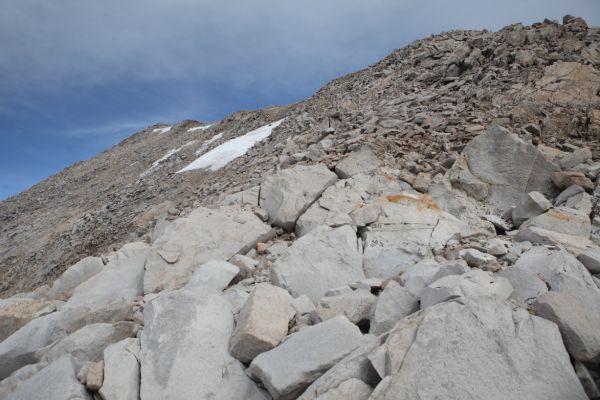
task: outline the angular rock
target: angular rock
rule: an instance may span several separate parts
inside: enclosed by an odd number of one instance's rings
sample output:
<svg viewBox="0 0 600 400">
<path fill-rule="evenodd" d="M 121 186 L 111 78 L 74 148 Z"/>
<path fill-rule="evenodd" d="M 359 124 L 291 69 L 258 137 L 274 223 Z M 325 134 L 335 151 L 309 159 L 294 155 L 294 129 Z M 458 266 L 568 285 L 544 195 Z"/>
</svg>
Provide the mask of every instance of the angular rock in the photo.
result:
<svg viewBox="0 0 600 400">
<path fill-rule="evenodd" d="M 517 398 L 538 399 L 561 399 L 584 400 L 586 396 L 575 374 L 557 328 L 554 324 L 541 318 L 529 315 L 523 308 L 513 308 L 507 303 L 494 298 L 481 297 L 476 299 L 462 299 L 439 304 L 403 320 L 389 333 L 385 344 L 378 351 L 387 362 L 380 373 L 383 379 L 370 398 L 378 400 L 407 399 L 481 399 L 500 400 Z"/>
<path fill-rule="evenodd" d="M 104 377 L 103 384 L 99 391 L 100 396 L 105 400 L 139 400 L 140 370 L 139 360 L 140 344 L 139 339 L 135 338 L 129 338 L 110 345 L 104 349 Z"/>
<path fill-rule="evenodd" d="M 127 250 L 117 252 L 117 257 L 111 261 L 99 272 L 75 288 L 72 296 L 64 305 L 64 310 L 81 307 L 96 307 L 117 298 L 121 298 L 126 300 L 130 300 L 143 294 L 144 267 L 146 263 L 146 254 L 150 250 L 148 246 L 144 244 L 145 248 L 134 251 Z"/>
<path fill-rule="evenodd" d="M 532 307 L 536 314 L 552 321 L 558 325 L 568 351 L 577 361 L 597 363 L 600 361 L 600 315 L 597 311 L 598 304 L 600 304 L 600 289 L 578 284 L 576 290 L 561 290 L 560 292 L 550 291 L 537 298 Z"/>
<path fill-rule="evenodd" d="M 514 237 L 515 242 L 528 242 L 536 244 L 559 246 L 577 255 L 586 250 L 595 246 L 592 241 L 584 237 L 560 233 L 537 227 L 528 227 L 519 231 Z"/>
<path fill-rule="evenodd" d="M 364 146 L 360 149 L 352 153 L 336 164 L 335 173 L 342 179 L 346 179 L 360 173 L 368 174 L 377 170 L 382 164 L 377 156 L 369 146 Z"/>
<path fill-rule="evenodd" d="M 421 309 L 458 297 L 480 297 L 485 296 L 494 297 L 503 300 L 507 299 L 511 294 L 513 289 L 510 283 L 507 279 L 495 276 L 487 272 L 476 269 L 461 275 L 451 275 L 440 279 L 432 283 L 423 290 L 420 301 Z"/>
<path fill-rule="evenodd" d="M 600 248 L 594 248 L 583 251 L 577 258 L 592 274 L 600 274 Z"/>
<path fill-rule="evenodd" d="M 488 254 L 498 257 L 502 256 L 506 254 L 507 254 L 508 250 L 506 246 L 506 242 L 502 240 L 497 238 L 494 238 L 489 240 L 485 243 L 485 247 Z"/>
<path fill-rule="evenodd" d="M 589 371 L 583 363 L 579 362 L 575 362 L 574 365 L 576 373 L 586 393 L 590 399 L 594 399 L 600 397 L 600 390 L 594 380 Z"/>
<path fill-rule="evenodd" d="M 362 381 L 356 378 L 352 378 L 342 383 L 336 388 L 324 393 L 316 398 L 318 400 L 337 400 L 341 399 L 348 400 L 368 400 L 373 390 L 374 389 Z"/>
<path fill-rule="evenodd" d="M 578 172 L 554 172 L 552 175 L 552 180 L 559 189 L 563 190 L 573 185 L 577 185 L 581 187 L 585 190 L 593 190 L 594 186 L 593 182 L 582 173 Z"/>
<path fill-rule="evenodd" d="M 337 180 L 337 176 L 324 165 L 320 164 L 311 166 L 300 165 L 290 169 L 283 170 L 276 174 L 265 179 L 261 186 L 260 195 L 260 206 L 268 211 L 270 224 L 281 227 L 289 231 L 293 231 L 296 221 L 321 194 L 329 186 Z"/>
<path fill-rule="evenodd" d="M 0 382 L 0 399 L 6 399 L 10 393 L 14 392 L 19 385 L 33 376 L 39 371 L 48 365 L 44 363 L 38 363 L 25 366 L 16 371 L 8 377 L 1 381 Z"/>
<path fill-rule="evenodd" d="M 94 363 L 89 367 L 86 378 L 86 388 L 91 391 L 98 391 L 101 387 L 103 382 L 104 376 L 103 372 L 104 370 L 104 362 L 105 361 L 101 360 L 95 363 Z"/>
<path fill-rule="evenodd" d="M 15 391 L 8 396 L 5 400 L 37 400 L 41 398 L 49 400 L 62 400 L 66 399 L 75 400 L 91 400 L 91 397 L 76 377 L 75 368 L 73 361 L 69 356 L 64 356 L 42 369 L 30 378 L 18 386 Z"/>
<path fill-rule="evenodd" d="M 557 190 L 553 187 L 551 172 L 559 170 L 558 166 L 548 162 L 541 152 L 532 145 L 525 142 L 507 130 L 498 126 L 492 126 L 485 133 L 478 136 L 469 142 L 463 151 L 461 159 L 457 161 L 449 172 L 450 176 L 457 174 L 461 171 L 467 171 L 486 187 L 488 193 L 480 192 L 485 196 L 485 200 L 495 206 L 503 213 L 518 203 L 524 193 L 535 191 L 539 192 L 548 198 L 553 198 Z M 455 179 L 459 186 L 462 184 Z"/>
<path fill-rule="evenodd" d="M 471 268 L 477 268 L 486 269 L 485 267 L 491 264 L 497 264 L 496 257 L 490 254 L 487 254 L 475 249 L 464 249 L 459 252 L 460 257 L 464 259 Z"/>
<path fill-rule="evenodd" d="M 584 192 L 575 195 L 571 197 L 565 202 L 565 206 L 579 211 L 589 216 L 591 213 L 593 208 L 592 197 L 590 194 Z"/>
<path fill-rule="evenodd" d="M 288 332 L 288 309 L 290 305 L 288 299 L 289 295 L 285 296 L 281 293 L 282 289 L 266 284 L 259 284 L 255 288 L 240 312 L 230 343 L 230 354 L 244 363 L 249 363 L 259 354 L 270 350 L 275 347 L 284 339 Z"/>
<path fill-rule="evenodd" d="M 563 234 L 577 236 L 581 236 L 585 238 L 589 238 L 591 231 L 591 223 L 588 216 L 583 212 L 564 207 L 557 207 L 535 217 L 530 219 L 521 225 L 521 229 L 525 229 L 535 227 Z"/>
<path fill-rule="evenodd" d="M 564 170 L 568 170 L 573 168 L 582 163 L 583 163 L 592 158 L 592 152 L 588 147 L 584 147 L 576 150 L 571 153 L 567 153 L 567 155 L 562 158 L 559 162 L 560 167 Z"/>
<path fill-rule="evenodd" d="M 554 202 L 554 205 L 559 206 L 564 204 L 569 198 L 585 191 L 583 188 L 577 185 L 572 185 L 562 191 L 556 198 Z"/>
<path fill-rule="evenodd" d="M 239 273 L 239 268 L 231 263 L 225 261 L 209 260 L 197 268 L 185 288 L 201 291 L 203 290 L 222 291 Z"/>
<path fill-rule="evenodd" d="M 52 285 L 48 293 L 48 297 L 51 298 L 61 300 L 66 300 L 72 295 L 75 288 L 90 278 L 98 273 L 103 269 L 104 265 L 101 258 L 97 257 L 86 257 L 67 269 Z"/>
<path fill-rule="evenodd" d="M 520 305 L 525 307 L 535 300 L 538 297 L 548 291 L 546 284 L 539 278 L 535 275 L 530 273 L 523 269 L 516 267 L 509 267 L 498 272 L 497 275 L 508 280 L 513 288 L 513 292 L 509 297 Z"/>
<path fill-rule="evenodd" d="M 140 327 L 136 323 L 123 321 L 115 324 L 109 324 L 103 323 L 87 325 L 46 349 L 41 349 L 37 356 L 43 361 L 48 362 L 52 362 L 68 354 L 71 355 L 76 364 L 80 366 L 87 362 L 96 362 L 102 360 L 104 349 L 111 344 L 136 335 Z"/>
<path fill-rule="evenodd" d="M 63 302 L 57 301 L 50 301 L 38 300 L 27 298 L 9 298 L 7 299 L 0 299 L 0 342 L 9 336 L 34 318 L 56 310 Z"/>
<path fill-rule="evenodd" d="M 435 261 L 431 259 L 425 259 L 414 265 L 401 275 L 401 281 L 404 288 L 415 298 L 419 298 L 422 291 L 428 284 L 432 282 L 433 277 L 440 271 L 440 265 Z"/>
<path fill-rule="evenodd" d="M 220 203 L 225 206 L 237 205 L 241 205 L 258 206 L 259 198 L 260 186 L 255 186 L 246 190 L 231 194 L 226 196 Z"/>
<path fill-rule="evenodd" d="M 249 374 L 254 378 L 261 381 L 275 400 L 283 399 L 284 400 L 296 398 L 305 388 L 337 362 L 362 344 L 362 335 L 357 327 L 351 323 L 343 316 L 338 316 L 294 334 L 279 346 L 272 350 L 261 354 L 254 359 L 248 370 Z"/>
<path fill-rule="evenodd" d="M 359 289 L 346 293 L 321 298 L 316 308 L 315 313 L 320 321 L 324 321 L 339 315 L 343 315 L 351 322 L 359 325 L 369 320 L 371 310 L 377 299 L 369 290 L 363 289 Z"/>
<path fill-rule="evenodd" d="M 357 241 L 355 232 L 348 226 L 337 228 L 319 227 L 296 241 L 276 260 L 271 269 L 271 283 L 288 290 L 295 297 L 305 294 L 315 303 L 319 300 L 328 289 L 338 287 L 364 278 L 362 267 L 362 258 L 357 248 Z"/>
<path fill-rule="evenodd" d="M 413 297 L 406 289 L 395 281 L 389 281 L 384 289 L 379 296 L 377 302 L 372 309 L 369 333 L 380 335 L 388 331 L 401 319 L 417 311 L 419 307 L 418 298 Z"/>
<path fill-rule="evenodd" d="M 552 207 L 552 203 L 545 198 L 543 194 L 534 191 L 527 194 L 522 201 L 520 201 L 512 211 L 512 218 L 513 224 L 517 227 L 527 220 L 543 213 Z"/>
<path fill-rule="evenodd" d="M 180 218 L 167 225 L 163 232 L 153 244 L 153 248 L 158 251 L 167 251 L 181 254 L 175 264 L 166 264 L 162 259 L 152 258 L 148 260 L 144 282 L 144 293 L 152 293 L 162 290 L 179 288 L 186 284 L 197 267 L 210 260 L 228 260 L 246 246 L 257 241 L 264 235 L 270 231 L 270 227 L 264 223 L 250 211 L 240 209 L 236 207 L 222 207 L 218 209 L 210 209 L 202 207 L 196 209 L 184 218 Z"/>
<path fill-rule="evenodd" d="M 242 365 L 229 354 L 229 340 L 234 327 L 233 316 L 228 303 L 220 293 L 209 289 L 202 291 L 181 289 L 176 291 L 163 293 L 148 303 L 144 309 L 145 326 L 140 341 L 141 386 L 140 391 L 141 398 L 146 400 L 159 399 L 211 398 L 220 399 L 267 399 L 264 395 L 244 373 Z"/>
</svg>

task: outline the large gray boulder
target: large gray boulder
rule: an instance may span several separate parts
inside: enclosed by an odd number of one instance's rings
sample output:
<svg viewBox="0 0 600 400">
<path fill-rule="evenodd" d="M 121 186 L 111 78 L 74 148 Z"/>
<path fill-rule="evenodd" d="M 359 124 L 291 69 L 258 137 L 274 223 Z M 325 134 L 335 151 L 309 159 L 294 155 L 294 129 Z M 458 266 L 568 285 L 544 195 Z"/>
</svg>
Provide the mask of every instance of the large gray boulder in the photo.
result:
<svg viewBox="0 0 600 400">
<path fill-rule="evenodd" d="M 581 211 L 565 207 L 557 207 L 530 219 L 521 225 L 521 229 L 532 228 L 532 227 L 539 228 L 567 235 L 580 236 L 585 238 L 589 238 L 591 231 L 591 223 L 588 215 Z"/>
<path fill-rule="evenodd" d="M 62 305 L 62 301 L 47 301 L 24 297 L 14 297 L 6 299 L 0 299 L 0 341 L 5 339 L 20 328 L 36 317 L 48 314 L 54 311 Z"/>
<path fill-rule="evenodd" d="M 512 221 L 514 225 L 518 227 L 524 222 L 529 219 L 543 213 L 552 207 L 552 203 L 545 198 L 543 194 L 534 191 L 527 194 L 516 206 L 512 211 Z"/>
<path fill-rule="evenodd" d="M 104 349 L 104 378 L 102 386 L 99 391 L 100 396 L 105 400 L 139 400 L 140 372 L 139 358 L 140 346 L 139 338 L 129 338 L 110 345 Z"/>
<path fill-rule="evenodd" d="M 116 257 L 112 260 L 99 272 L 95 274 L 75 288 L 72 296 L 65 304 L 63 308 L 64 310 L 82 307 L 88 307 L 93 308 L 118 298 L 129 300 L 133 300 L 134 298 L 143 294 L 144 267 L 146 263 L 146 258 L 147 254 L 150 250 L 149 246 L 142 243 L 136 243 L 125 246 L 118 252 Z"/>
<path fill-rule="evenodd" d="M 61 300 L 66 300 L 72 295 L 75 288 L 90 278 L 98 273 L 103 269 L 104 265 L 101 258 L 97 257 L 86 257 L 81 260 L 66 270 L 52 285 L 46 297 Z"/>
<path fill-rule="evenodd" d="M 201 207 L 196 209 L 184 218 L 180 218 L 167 225 L 152 246 L 155 251 L 178 255 L 175 262 L 169 263 L 156 256 L 150 259 L 146 267 L 146 275 L 144 279 L 144 292 L 149 293 L 180 288 L 187 283 L 196 268 L 209 260 L 228 260 L 246 246 L 257 241 L 264 235 L 270 231 L 270 227 L 264 223 L 250 211 L 241 209 L 237 207 L 222 207 L 215 209 Z"/>
<path fill-rule="evenodd" d="M 234 328 L 234 320 L 228 301 L 217 290 L 194 290 L 185 288 L 176 291 L 163 293 L 146 304 L 144 311 L 145 326 L 141 338 L 140 362 L 141 366 L 141 398 L 146 400 L 159 399 L 169 399 L 174 400 L 192 398 L 236 399 L 264 400 L 266 398 L 254 383 L 245 375 L 243 365 L 229 354 L 229 340 Z"/>
<path fill-rule="evenodd" d="M 587 398 L 571 364 L 556 325 L 544 319 L 531 315 L 524 309 L 511 307 L 510 303 L 489 297 L 480 297 L 476 299 L 461 299 L 439 304 L 404 319 L 388 334 L 385 344 L 375 351 L 371 360 L 387 360 L 376 367 L 382 379 L 370 399 L 379 400 L 403 399 L 410 400 L 442 398 L 452 400 L 473 399 L 508 400 L 517 398 L 547 400 L 583 400 Z"/>
<path fill-rule="evenodd" d="M 261 381 L 275 400 L 284 400 L 295 399 L 305 388 L 337 362 L 360 345 L 362 341 L 362 335 L 357 327 L 342 316 L 338 316 L 294 334 L 273 350 L 261 354 L 254 359 L 248 370 L 249 374 L 256 379 Z"/>
<path fill-rule="evenodd" d="M 511 299 L 521 306 L 526 307 L 538 297 L 548 291 L 547 284 L 537 276 L 521 268 L 509 267 L 498 272 L 497 275 L 508 280 L 513 288 L 513 292 L 510 296 Z"/>
<path fill-rule="evenodd" d="M 399 320 L 411 314 L 419 309 L 418 298 L 413 297 L 408 290 L 395 281 L 391 280 L 386 286 L 379 296 L 378 300 L 371 310 L 371 315 L 369 333 L 380 335 L 391 329 Z"/>
<path fill-rule="evenodd" d="M 349 225 L 338 228 L 319 227 L 296 241 L 281 255 L 273 265 L 271 271 L 271 283 L 288 290 L 295 297 L 305 294 L 316 304 L 327 290 L 360 280 L 365 277 L 362 268 L 362 257 L 358 250 L 356 234 Z"/>
<path fill-rule="evenodd" d="M 358 150 L 352 153 L 337 163 L 335 170 L 336 174 L 342 179 L 349 178 L 360 173 L 369 173 L 377 170 L 377 169 L 382 163 L 370 147 L 364 146 Z"/>
<path fill-rule="evenodd" d="M 407 193 L 388 197 L 380 203 L 381 207 L 381 214 L 376 224 L 372 224 L 362 236 L 364 242 L 363 261 L 365 276 L 385 279 L 406 271 L 415 264 L 423 259 L 432 257 L 431 248 L 442 245 L 452 238 L 456 239 L 476 233 L 468 225 L 451 215 L 440 210 L 432 200 L 425 196 L 417 196 Z"/>
<path fill-rule="evenodd" d="M 92 399 L 92 396 L 88 394 L 84 386 L 78 381 L 74 364 L 72 359 L 68 356 L 64 356 L 45 367 L 30 378 L 19 385 L 16 390 L 6 397 L 6 400 L 38 400 L 41 398 L 49 400 L 85 400 Z"/>
<path fill-rule="evenodd" d="M 471 140 L 464 149 L 459 160 L 455 163 L 448 173 L 454 185 L 464 190 L 472 196 L 490 203 L 502 212 L 506 212 L 519 203 L 524 193 L 535 191 L 539 192 L 548 198 L 553 198 L 557 192 L 552 181 L 552 171 L 558 171 L 559 167 L 546 160 L 543 154 L 531 144 L 525 142 L 504 128 L 497 126 L 492 126 L 484 133 Z"/>
<path fill-rule="evenodd" d="M 486 296 L 495 297 L 502 300 L 507 299 L 513 291 L 510 282 L 506 279 L 478 269 L 475 269 L 461 275 L 452 275 L 446 276 L 432 283 L 423 289 L 420 300 L 421 310 L 438 303 L 459 297 L 477 297 Z"/>
<path fill-rule="evenodd" d="M 241 310 L 230 343 L 230 351 L 232 355 L 242 362 L 249 363 L 260 353 L 270 350 L 279 344 L 287 336 L 289 318 L 288 314 L 289 302 L 289 294 L 280 288 L 267 284 L 258 284 Z"/>
<path fill-rule="evenodd" d="M 293 231 L 296 221 L 321 194 L 329 186 L 337 180 L 337 176 L 322 164 L 309 166 L 299 165 L 292 168 L 280 171 L 275 175 L 267 177 L 261 185 L 260 196 L 260 206 L 268 211 L 270 224 L 281 227 L 289 231 Z"/>
</svg>

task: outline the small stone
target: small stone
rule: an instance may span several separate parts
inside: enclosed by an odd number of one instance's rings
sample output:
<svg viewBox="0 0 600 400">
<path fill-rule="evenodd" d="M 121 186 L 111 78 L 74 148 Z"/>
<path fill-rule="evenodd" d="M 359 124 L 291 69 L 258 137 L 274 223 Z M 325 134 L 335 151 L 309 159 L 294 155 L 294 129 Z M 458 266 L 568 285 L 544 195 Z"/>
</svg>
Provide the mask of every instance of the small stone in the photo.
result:
<svg viewBox="0 0 600 400">
<path fill-rule="evenodd" d="M 90 365 L 87 372 L 86 383 L 86 388 L 91 391 L 98 391 L 102 386 L 103 380 L 104 362 L 105 361 L 101 360 Z"/>
<path fill-rule="evenodd" d="M 176 252 L 160 250 L 159 249 L 158 253 L 163 260 L 169 264 L 173 264 L 177 262 L 180 256 L 180 252 Z"/>
<path fill-rule="evenodd" d="M 253 210 L 254 215 L 256 215 L 261 221 L 266 222 L 268 221 L 269 216 L 268 211 L 264 209 L 259 207 L 255 207 Z"/>
<path fill-rule="evenodd" d="M 412 184 L 413 188 L 418 191 L 423 193 L 427 193 L 430 185 L 431 185 L 431 174 L 429 173 L 422 172 L 418 173 L 413 183 Z"/>
<path fill-rule="evenodd" d="M 573 185 L 577 185 L 581 187 L 586 190 L 594 190 L 594 183 L 581 172 L 553 172 L 552 175 L 552 180 L 556 186 L 560 189 L 565 189 Z"/>
<path fill-rule="evenodd" d="M 256 246 L 256 250 L 258 254 L 264 254 L 267 252 L 269 247 L 268 244 L 260 242 L 258 242 Z"/>
<path fill-rule="evenodd" d="M 508 250 L 504 241 L 500 239 L 496 238 L 494 238 L 487 241 L 485 246 L 488 253 L 492 255 L 497 257 L 500 256 L 507 254 Z"/>
</svg>

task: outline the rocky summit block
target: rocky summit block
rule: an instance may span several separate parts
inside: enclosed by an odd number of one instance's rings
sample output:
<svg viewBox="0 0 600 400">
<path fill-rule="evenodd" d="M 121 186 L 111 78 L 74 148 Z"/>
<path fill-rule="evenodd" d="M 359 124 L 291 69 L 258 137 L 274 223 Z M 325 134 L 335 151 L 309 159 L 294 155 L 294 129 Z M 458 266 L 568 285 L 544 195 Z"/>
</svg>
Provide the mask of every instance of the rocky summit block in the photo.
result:
<svg viewBox="0 0 600 400">
<path fill-rule="evenodd" d="M 337 180 L 337 176 L 322 164 L 308 166 L 300 165 L 293 168 L 283 170 L 272 176 L 266 178 L 261 185 L 260 196 L 260 206 L 268 211 L 270 224 L 281 227 L 288 231 L 293 231 L 296 221 L 324 191 L 328 187 Z"/>
<path fill-rule="evenodd" d="M 448 172 L 450 178 L 454 185 L 462 189 L 473 197 L 490 203 L 502 212 L 506 212 L 513 206 L 518 204 L 524 193 L 536 191 L 549 198 L 553 198 L 557 192 L 552 181 L 552 172 L 560 170 L 558 166 L 546 160 L 543 154 L 534 146 L 521 140 L 518 136 L 499 126 L 494 126 L 489 128 L 485 133 L 478 136 L 468 143 L 459 159 Z"/>
<path fill-rule="evenodd" d="M 388 335 L 385 343 L 369 356 L 382 379 L 369 399 L 378 400 L 467 399 L 509 400 L 517 398 L 547 400 L 583 400 L 587 398 L 571 364 L 556 324 L 532 315 L 522 308 L 513 308 L 510 303 L 490 297 L 482 297 L 475 299 L 461 299 L 439 304 L 407 318 L 398 323 Z"/>
<path fill-rule="evenodd" d="M 337 362 L 360 345 L 362 341 L 362 335 L 357 327 L 350 323 L 344 316 L 338 316 L 294 334 L 279 346 L 272 350 L 261 354 L 254 359 L 248 370 L 249 374 L 254 378 L 261 381 L 275 400 L 288 400 L 295 399 L 305 388 Z"/>
<path fill-rule="evenodd" d="M 273 284 L 288 290 L 295 297 L 305 294 L 310 298 L 313 303 L 317 303 L 327 290 L 348 284 L 365 278 L 362 268 L 362 257 L 358 250 L 356 234 L 350 226 L 344 226 L 334 229 L 324 226 L 315 229 L 308 234 L 295 241 L 277 260 L 272 267 L 270 276 Z"/>
</svg>

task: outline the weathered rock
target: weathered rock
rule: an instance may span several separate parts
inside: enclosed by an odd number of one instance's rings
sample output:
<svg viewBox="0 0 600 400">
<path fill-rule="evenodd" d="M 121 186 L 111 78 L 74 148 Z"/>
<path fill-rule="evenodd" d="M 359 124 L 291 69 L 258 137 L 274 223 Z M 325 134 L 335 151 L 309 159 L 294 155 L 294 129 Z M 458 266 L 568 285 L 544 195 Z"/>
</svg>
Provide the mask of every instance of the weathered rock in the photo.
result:
<svg viewBox="0 0 600 400">
<path fill-rule="evenodd" d="M 548 291 L 546 284 L 539 278 L 535 275 L 517 267 L 509 267 L 498 272 L 497 275 L 508 280 L 513 288 L 513 292 L 509 297 L 520 305 L 525 307 L 528 305 L 538 297 Z"/>
<path fill-rule="evenodd" d="M 259 261 L 258 261 L 250 257 L 238 254 L 231 258 L 230 262 L 235 265 L 240 269 L 238 276 L 242 279 L 248 278 L 254 275 L 259 265 Z"/>
<path fill-rule="evenodd" d="M 261 284 L 256 286 L 254 290 L 241 310 L 230 343 L 230 351 L 232 356 L 245 363 L 249 363 L 259 354 L 270 350 L 276 346 L 284 339 L 288 332 L 288 307 L 290 306 L 287 293 L 287 297 L 281 293 L 282 289 L 266 284 Z"/>
<path fill-rule="evenodd" d="M 583 213 L 588 216 L 591 214 L 593 207 L 592 196 L 589 194 L 584 192 L 575 195 L 571 197 L 565 202 L 565 206 L 579 211 Z"/>
<path fill-rule="evenodd" d="M 76 364 L 80 366 L 87 362 L 96 362 L 102 359 L 104 349 L 111 344 L 136 335 L 140 327 L 136 323 L 123 321 L 115 324 L 100 323 L 88 325 L 82 328 L 49 347 L 38 351 L 38 357 L 43 361 L 52 362 L 62 357 L 67 354 L 71 355 Z"/>
<path fill-rule="evenodd" d="M 296 398 L 305 388 L 337 362 L 356 348 L 362 344 L 362 336 L 358 328 L 341 315 L 316 325 L 305 329 L 291 336 L 279 346 L 272 350 L 261 354 L 254 359 L 248 370 L 249 374 L 263 383 L 273 398 L 286 400 Z"/>
<path fill-rule="evenodd" d="M 592 158 L 592 152 L 588 147 L 584 147 L 576 150 L 573 152 L 568 154 L 559 161 L 560 167 L 564 170 L 568 170 L 573 168 L 582 163 L 583 163 Z"/>
<path fill-rule="evenodd" d="M 588 216 L 584 212 L 564 207 L 557 207 L 530 219 L 521 225 L 521 229 L 534 228 L 539 228 L 563 234 L 578 236 L 589 238 L 591 231 L 591 223 Z"/>
<path fill-rule="evenodd" d="M 139 249 L 134 251 L 126 248 L 125 251 L 119 251 L 116 258 L 108 263 L 102 270 L 75 288 L 72 297 L 64 304 L 64 310 L 69 309 L 83 307 L 95 307 L 120 297 L 121 299 L 130 300 L 143 294 L 143 289 L 144 267 L 146 263 L 146 255 L 149 250 L 149 246 L 145 245 Z"/>
<path fill-rule="evenodd" d="M 444 277 L 432 283 L 423 290 L 420 301 L 421 309 L 458 297 L 480 297 L 485 296 L 494 297 L 503 300 L 507 299 L 511 294 L 513 289 L 510 283 L 507 279 L 495 276 L 489 273 L 476 269 L 461 275 L 452 275 Z"/>
<path fill-rule="evenodd" d="M 56 341 L 61 339 L 67 335 L 64 323 L 59 313 L 54 313 L 35 319 L 31 321 L 0 343 L 0 380 L 5 378 L 18 369 L 26 365 L 35 363 L 38 361 L 35 355 L 36 351 Z"/>
<path fill-rule="evenodd" d="M 101 397 L 105 400 L 139 400 L 140 372 L 139 358 L 140 346 L 139 338 L 129 338 L 110 345 L 104 349 L 104 377 L 103 384 L 99 391 Z"/>
<path fill-rule="evenodd" d="M 0 299 L 0 341 L 5 339 L 34 318 L 47 314 L 56 310 L 63 303 L 59 301 L 50 301 L 38 300 L 27 298 L 10 298 L 6 299 Z"/>
<path fill-rule="evenodd" d="M 165 399 L 204 398 L 227 399 L 265 399 L 264 395 L 244 373 L 242 365 L 229 354 L 229 340 L 234 327 L 233 316 L 228 303 L 218 291 L 207 288 L 203 291 L 185 289 L 161 294 L 147 304 L 144 309 L 145 326 L 141 338 L 140 362 L 141 366 L 141 381 L 140 394 L 143 399 Z"/>
<path fill-rule="evenodd" d="M 600 274 L 600 248 L 594 248 L 583 251 L 577 258 L 592 274 Z"/>
<path fill-rule="evenodd" d="M 421 293 L 425 286 L 432 282 L 433 277 L 438 273 L 441 267 L 434 259 L 425 259 L 414 265 L 401 275 L 401 281 L 404 288 L 415 298 L 419 298 Z"/>
<path fill-rule="evenodd" d="M 226 261 L 209 260 L 197 268 L 185 288 L 201 291 L 204 290 L 221 291 L 228 285 L 240 271 L 238 267 Z"/>
<path fill-rule="evenodd" d="M 470 267 L 477 268 L 494 271 L 499 269 L 496 257 L 490 254 L 487 254 L 475 249 L 464 249 L 459 252 L 460 257 L 464 259 Z"/>
<path fill-rule="evenodd" d="M 581 186 L 576 185 L 572 185 L 562 191 L 556 198 L 554 202 L 555 205 L 558 206 L 563 205 L 569 198 L 585 191 Z"/>
<path fill-rule="evenodd" d="M 337 400 L 341 399 L 348 400 L 367 400 L 374 389 L 362 381 L 356 378 L 352 378 L 342 383 L 336 388 L 332 389 L 316 398 L 318 400 Z"/>
<path fill-rule="evenodd" d="M 153 244 L 153 248 L 159 251 L 165 251 L 176 252 L 180 254 L 177 262 L 171 265 L 165 263 L 160 259 L 149 259 L 144 280 L 144 293 L 150 293 L 168 289 L 177 289 L 186 284 L 197 267 L 210 260 L 228 260 L 247 245 L 253 243 L 269 232 L 270 228 L 251 212 L 234 207 L 222 207 L 218 209 L 211 209 L 200 207 L 185 217 L 177 219 L 167 226 L 164 231 Z"/>
<path fill-rule="evenodd" d="M 485 133 L 478 136 L 468 143 L 461 156 L 449 172 L 450 176 L 455 176 L 462 171 L 469 172 L 485 190 L 479 190 L 480 197 L 498 208 L 501 212 L 505 212 L 518 203 L 524 193 L 536 191 L 549 198 L 553 198 L 556 190 L 553 186 L 551 172 L 559 170 L 558 166 L 548 162 L 542 154 L 532 145 L 525 142 L 505 129 L 498 126 L 492 126 Z M 462 179 L 454 178 L 453 182 L 459 186 L 464 186 Z"/>
<path fill-rule="evenodd" d="M 326 227 L 318 228 L 294 242 L 286 251 L 273 265 L 271 271 L 271 283 L 288 290 L 294 297 L 305 294 L 315 303 L 319 300 L 328 289 L 337 287 L 364 278 L 361 255 L 358 251 L 356 235 L 350 226 L 345 226 L 333 229 Z"/>
<path fill-rule="evenodd" d="M 5 400 L 38 400 L 41 395 L 44 399 L 53 400 L 87 400 L 92 398 L 86 391 L 84 386 L 80 383 L 76 377 L 74 364 L 72 360 L 69 356 L 64 356 L 42 369 L 30 378 L 19 385 L 14 392 L 12 392 Z"/>
<path fill-rule="evenodd" d="M 370 398 L 378 400 L 407 399 L 479 399 L 502 400 L 518 397 L 530 399 L 570 399 L 585 400 L 586 396 L 575 374 L 557 328 L 554 324 L 541 318 L 529 315 L 527 311 L 521 308 L 514 309 L 507 303 L 494 298 L 482 297 L 475 299 L 461 299 L 440 304 L 404 319 L 390 332 L 384 345 L 376 351 L 387 361 L 379 371 L 383 379 Z"/>
<path fill-rule="evenodd" d="M 315 314 L 320 321 L 324 321 L 339 315 L 343 315 L 353 323 L 359 325 L 369 320 L 371 310 L 377 299 L 369 290 L 363 289 L 358 289 L 347 293 L 321 298 L 316 307 Z"/>
<path fill-rule="evenodd" d="M 87 372 L 86 379 L 86 388 L 91 391 L 98 391 L 102 385 L 104 377 L 104 360 L 99 361 L 91 364 Z"/>
<path fill-rule="evenodd" d="M 583 173 L 577 172 L 554 172 L 552 175 L 552 180 L 557 187 L 562 190 L 567 188 L 573 185 L 577 185 L 581 187 L 586 190 L 594 190 L 594 185 L 590 179 L 586 177 Z"/>
<path fill-rule="evenodd" d="M 418 302 L 418 298 L 413 297 L 406 289 L 395 281 L 389 281 L 386 287 L 380 294 L 376 304 L 372 308 L 369 333 L 380 335 L 391 329 L 396 323 L 396 322 L 418 310 L 419 306 Z"/>
<path fill-rule="evenodd" d="M 220 203 L 225 206 L 237 205 L 241 205 L 258 206 L 259 198 L 260 186 L 254 186 L 249 189 L 228 195 Z"/>
<path fill-rule="evenodd" d="M 359 150 L 352 153 L 336 164 L 335 173 L 342 179 L 346 179 L 360 173 L 364 173 L 367 174 L 375 171 L 381 166 L 381 162 L 371 148 L 366 145 Z"/>
<path fill-rule="evenodd" d="M 512 222 L 517 227 L 527 220 L 543 213 L 552 207 L 552 203 L 545 198 L 544 195 L 538 192 L 529 192 L 516 206 L 512 211 Z"/>
<path fill-rule="evenodd" d="M 269 177 L 262 183 L 260 193 L 260 206 L 268 211 L 270 224 L 284 228 L 288 231 L 293 231 L 296 221 L 320 195 L 325 189 L 337 180 L 337 176 L 324 165 L 319 164 L 311 166 L 299 166 L 281 171 L 277 174 Z"/>
<path fill-rule="evenodd" d="M 48 297 L 51 298 L 61 300 L 66 300 L 72 295 L 75 288 L 90 278 L 98 273 L 103 269 L 104 265 L 101 258 L 97 257 L 86 257 L 75 264 L 65 271 L 52 285 L 48 293 Z"/>
<path fill-rule="evenodd" d="M 585 237 L 565 234 L 560 233 L 537 227 L 529 227 L 520 230 L 514 237 L 514 240 L 518 242 L 528 242 L 538 244 L 558 246 L 566 249 L 574 254 L 578 255 L 579 254 L 587 249 L 594 247 L 593 242 Z"/>
<path fill-rule="evenodd" d="M 489 239 L 485 244 L 485 248 L 488 254 L 498 257 L 502 256 L 508 253 L 507 242 L 501 239 L 497 238 Z"/>
<path fill-rule="evenodd" d="M 590 399 L 592 399 L 600 397 L 600 390 L 594 380 L 589 371 L 583 363 L 579 362 L 575 362 L 574 365 L 576 373 L 586 393 Z"/>
</svg>

